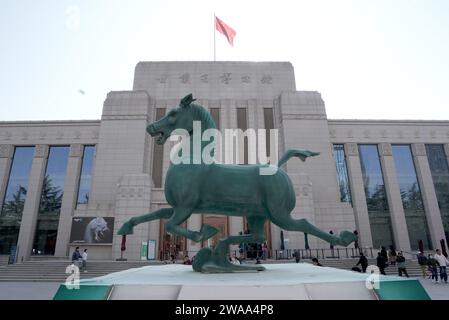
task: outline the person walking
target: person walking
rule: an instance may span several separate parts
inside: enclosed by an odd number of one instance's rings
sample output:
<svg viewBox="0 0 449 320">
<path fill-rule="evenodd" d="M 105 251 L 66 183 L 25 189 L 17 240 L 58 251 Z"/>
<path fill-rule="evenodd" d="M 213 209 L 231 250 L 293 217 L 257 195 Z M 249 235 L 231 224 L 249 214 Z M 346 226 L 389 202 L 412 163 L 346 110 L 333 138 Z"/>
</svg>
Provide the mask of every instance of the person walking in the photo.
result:
<svg viewBox="0 0 449 320">
<path fill-rule="evenodd" d="M 427 258 L 421 250 L 417 256 L 418 262 L 418 263 L 420 266 L 422 273 L 422 277 L 425 279 L 427 275 L 428 258 L 427 260 Z"/>
<path fill-rule="evenodd" d="M 386 275 L 385 270 L 386 265 L 386 261 L 385 257 L 380 253 L 382 252 L 378 252 L 378 255 L 376 259 L 377 264 L 377 268 L 378 266 L 380 272 L 382 275 Z"/>
<path fill-rule="evenodd" d="M 293 255 L 297 264 L 298 263 L 300 262 L 300 254 L 299 250 L 295 250 L 293 254 Z"/>
<path fill-rule="evenodd" d="M 443 279 L 445 283 L 447 283 L 448 278 L 447 273 L 447 266 L 449 263 L 449 262 L 445 256 L 441 253 L 440 249 L 437 249 L 434 257 L 437 262 L 439 266 L 440 276 L 441 282 L 443 282 Z"/>
<path fill-rule="evenodd" d="M 88 258 L 87 249 L 84 249 L 83 253 L 82 254 L 82 263 L 80 272 L 82 270 L 83 272 L 87 272 L 87 260 Z"/>
<path fill-rule="evenodd" d="M 397 254 L 393 246 L 394 245 L 390 245 L 389 249 L 390 249 L 388 253 L 388 258 L 389 262 L 392 266 L 396 265 Z"/>
<path fill-rule="evenodd" d="M 396 261 L 397 265 L 398 271 L 399 276 L 402 277 L 403 272 L 408 279 L 409 276 L 406 269 L 406 260 L 401 250 L 400 252 L 398 252 Z"/>
<path fill-rule="evenodd" d="M 76 265 L 79 269 L 80 265 L 80 260 L 82 260 L 82 257 L 79 251 L 79 247 L 76 247 L 72 255 L 72 264 Z"/>
<path fill-rule="evenodd" d="M 428 255 L 428 259 L 427 261 L 428 267 L 431 273 L 431 278 L 433 283 L 438 283 L 438 274 L 437 270 L 438 264 L 437 260 L 430 254 Z"/>
<path fill-rule="evenodd" d="M 356 265 L 356 266 L 361 265 L 362 269 L 362 272 L 365 273 L 368 266 L 368 261 L 364 254 L 362 253 L 364 252 L 360 252 L 360 256 L 359 260 Z"/>
</svg>

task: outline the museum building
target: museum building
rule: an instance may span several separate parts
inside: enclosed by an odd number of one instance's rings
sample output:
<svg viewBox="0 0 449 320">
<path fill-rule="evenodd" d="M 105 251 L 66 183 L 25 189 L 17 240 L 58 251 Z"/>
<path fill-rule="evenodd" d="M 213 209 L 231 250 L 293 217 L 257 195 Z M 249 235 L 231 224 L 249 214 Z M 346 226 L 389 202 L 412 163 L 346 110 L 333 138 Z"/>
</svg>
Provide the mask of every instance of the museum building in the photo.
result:
<svg viewBox="0 0 449 320">
<path fill-rule="evenodd" d="M 449 235 L 449 121 L 389 120 L 333 120 L 327 118 L 323 97 L 317 91 L 297 91 L 293 67 L 289 62 L 139 62 L 135 69 L 133 90 L 108 92 L 100 120 L 42 121 L 0 121 L 0 255 L 8 255 L 13 251 L 20 262 L 35 256 L 68 257 L 76 246 L 89 249 L 90 259 L 116 259 L 121 257 L 121 237 L 116 234 L 121 225 L 131 217 L 167 207 L 164 194 L 165 175 L 170 163 L 170 150 L 174 142 L 159 145 L 146 132 L 147 125 L 162 117 L 188 93 L 193 93 L 197 103 L 209 109 L 218 129 L 278 129 L 278 155 L 289 149 L 308 149 L 321 154 L 304 162 L 292 158 L 284 167 L 292 180 L 296 194 L 296 207 L 291 215 L 296 219 L 305 218 L 321 229 L 338 234 L 341 230 L 358 231 L 358 246 L 366 248 L 394 245 L 396 249 L 411 252 L 417 250 L 420 242 L 425 249 L 439 248 Z M 248 232 L 246 218 L 193 214 L 183 226 L 198 231 L 204 222 L 215 227 L 221 231 L 208 241 L 198 243 L 166 233 L 163 219 L 135 226 L 134 234 L 127 237 L 127 249 L 123 256 L 130 260 L 142 260 L 142 243 L 152 244 L 150 259 L 166 259 L 172 253 L 194 255 L 202 246 L 213 246 L 220 237 Z M 305 245 L 303 233 L 283 231 L 268 222 L 265 227 L 268 246 L 271 250 L 288 249 L 303 249 Z M 329 248 L 328 243 L 310 236 L 307 243 L 312 248 Z M 240 164 L 248 163 L 248 152 L 237 159 Z M 276 144 L 268 138 L 267 151 Z"/>
</svg>

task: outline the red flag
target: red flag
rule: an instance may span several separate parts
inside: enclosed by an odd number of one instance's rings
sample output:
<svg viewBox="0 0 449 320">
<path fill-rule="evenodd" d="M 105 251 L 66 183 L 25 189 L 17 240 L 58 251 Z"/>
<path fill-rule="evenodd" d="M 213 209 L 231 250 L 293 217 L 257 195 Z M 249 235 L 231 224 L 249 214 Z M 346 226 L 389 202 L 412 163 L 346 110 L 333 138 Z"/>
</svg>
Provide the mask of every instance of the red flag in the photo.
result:
<svg viewBox="0 0 449 320">
<path fill-rule="evenodd" d="M 236 34 L 236 31 L 234 30 L 217 17 L 215 17 L 215 25 L 216 29 L 226 37 L 231 46 L 233 46 L 233 40 Z"/>
</svg>

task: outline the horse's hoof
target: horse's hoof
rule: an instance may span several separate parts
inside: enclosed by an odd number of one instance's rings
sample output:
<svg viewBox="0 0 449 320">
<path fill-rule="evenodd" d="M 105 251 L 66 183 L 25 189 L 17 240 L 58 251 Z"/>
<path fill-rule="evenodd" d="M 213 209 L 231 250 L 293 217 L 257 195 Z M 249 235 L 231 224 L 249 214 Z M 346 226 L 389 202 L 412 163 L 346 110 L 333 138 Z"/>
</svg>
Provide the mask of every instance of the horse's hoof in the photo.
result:
<svg viewBox="0 0 449 320">
<path fill-rule="evenodd" d="M 342 231 L 339 236 L 339 244 L 346 247 L 350 244 L 356 240 L 357 240 L 357 236 L 353 233 L 349 231 Z"/>
<path fill-rule="evenodd" d="M 203 224 L 200 230 L 201 238 L 201 240 L 206 240 L 212 237 L 220 231 L 216 228 L 206 224 Z"/>
<path fill-rule="evenodd" d="M 198 272 L 202 272 L 203 267 L 206 263 L 210 261 L 212 254 L 212 250 L 209 248 L 204 247 L 195 256 L 193 260 L 192 266 L 193 270 Z"/>
</svg>

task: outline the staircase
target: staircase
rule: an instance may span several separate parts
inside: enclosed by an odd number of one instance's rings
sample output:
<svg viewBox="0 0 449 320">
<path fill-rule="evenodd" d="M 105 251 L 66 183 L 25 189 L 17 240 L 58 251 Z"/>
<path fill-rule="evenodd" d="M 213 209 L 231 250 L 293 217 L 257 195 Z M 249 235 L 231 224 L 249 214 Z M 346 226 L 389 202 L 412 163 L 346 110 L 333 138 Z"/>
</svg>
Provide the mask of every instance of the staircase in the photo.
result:
<svg viewBox="0 0 449 320">
<path fill-rule="evenodd" d="M 64 282 L 68 276 L 65 272 L 67 266 L 71 264 L 71 261 L 67 260 L 33 260 L 28 262 L 0 266 L 0 281 L 13 281 L 32 282 L 36 281 L 47 282 Z M 133 268 L 139 268 L 145 266 L 159 264 L 163 264 L 163 262 L 157 261 L 152 262 L 146 261 L 127 261 L 123 262 L 113 261 L 88 261 L 87 266 L 88 273 L 80 272 L 80 278 L 81 280 L 105 275 L 114 272 L 122 271 Z"/>
<path fill-rule="evenodd" d="M 319 260 L 322 265 L 326 267 L 330 267 L 347 270 L 351 270 L 355 266 L 358 261 L 358 258 L 348 258 L 346 259 L 321 259 Z M 419 265 L 416 260 L 406 260 L 406 268 L 409 276 L 413 277 L 417 277 L 421 276 L 421 270 Z M 393 275 L 397 276 L 398 274 L 397 266 L 393 266 L 389 265 L 385 270 L 386 275 Z M 295 259 L 290 259 L 288 260 L 272 260 L 262 261 L 262 264 L 269 263 L 295 263 Z M 376 266 L 376 259 L 370 258 L 368 260 L 368 264 Z M 310 259 L 302 259 L 301 262 L 312 263 Z M 361 269 L 361 265 L 357 266 Z"/>
<path fill-rule="evenodd" d="M 50 282 L 64 282 L 68 275 L 64 273 L 66 268 L 71 262 L 68 260 L 57 260 L 35 259 L 27 262 L 0 266 L 0 281 L 33 281 Z M 123 262 L 119 261 L 88 261 L 87 267 L 88 273 L 81 272 L 80 279 L 86 279 L 105 275 L 114 272 L 151 265 L 159 265 L 164 263 L 161 261 L 127 261 Z M 324 259 L 319 261 L 323 266 L 349 270 L 354 267 L 359 259 Z M 410 276 L 421 276 L 421 271 L 416 260 L 407 260 L 406 264 L 408 272 Z M 270 260 L 262 261 L 262 264 L 281 263 L 295 263 L 293 258 L 288 260 Z M 396 266 L 389 266 L 386 270 L 386 275 L 398 275 Z M 368 259 L 370 265 L 376 265 L 375 259 Z M 301 262 L 311 263 L 311 260 L 303 259 Z M 254 259 L 247 262 L 254 263 Z"/>
</svg>

